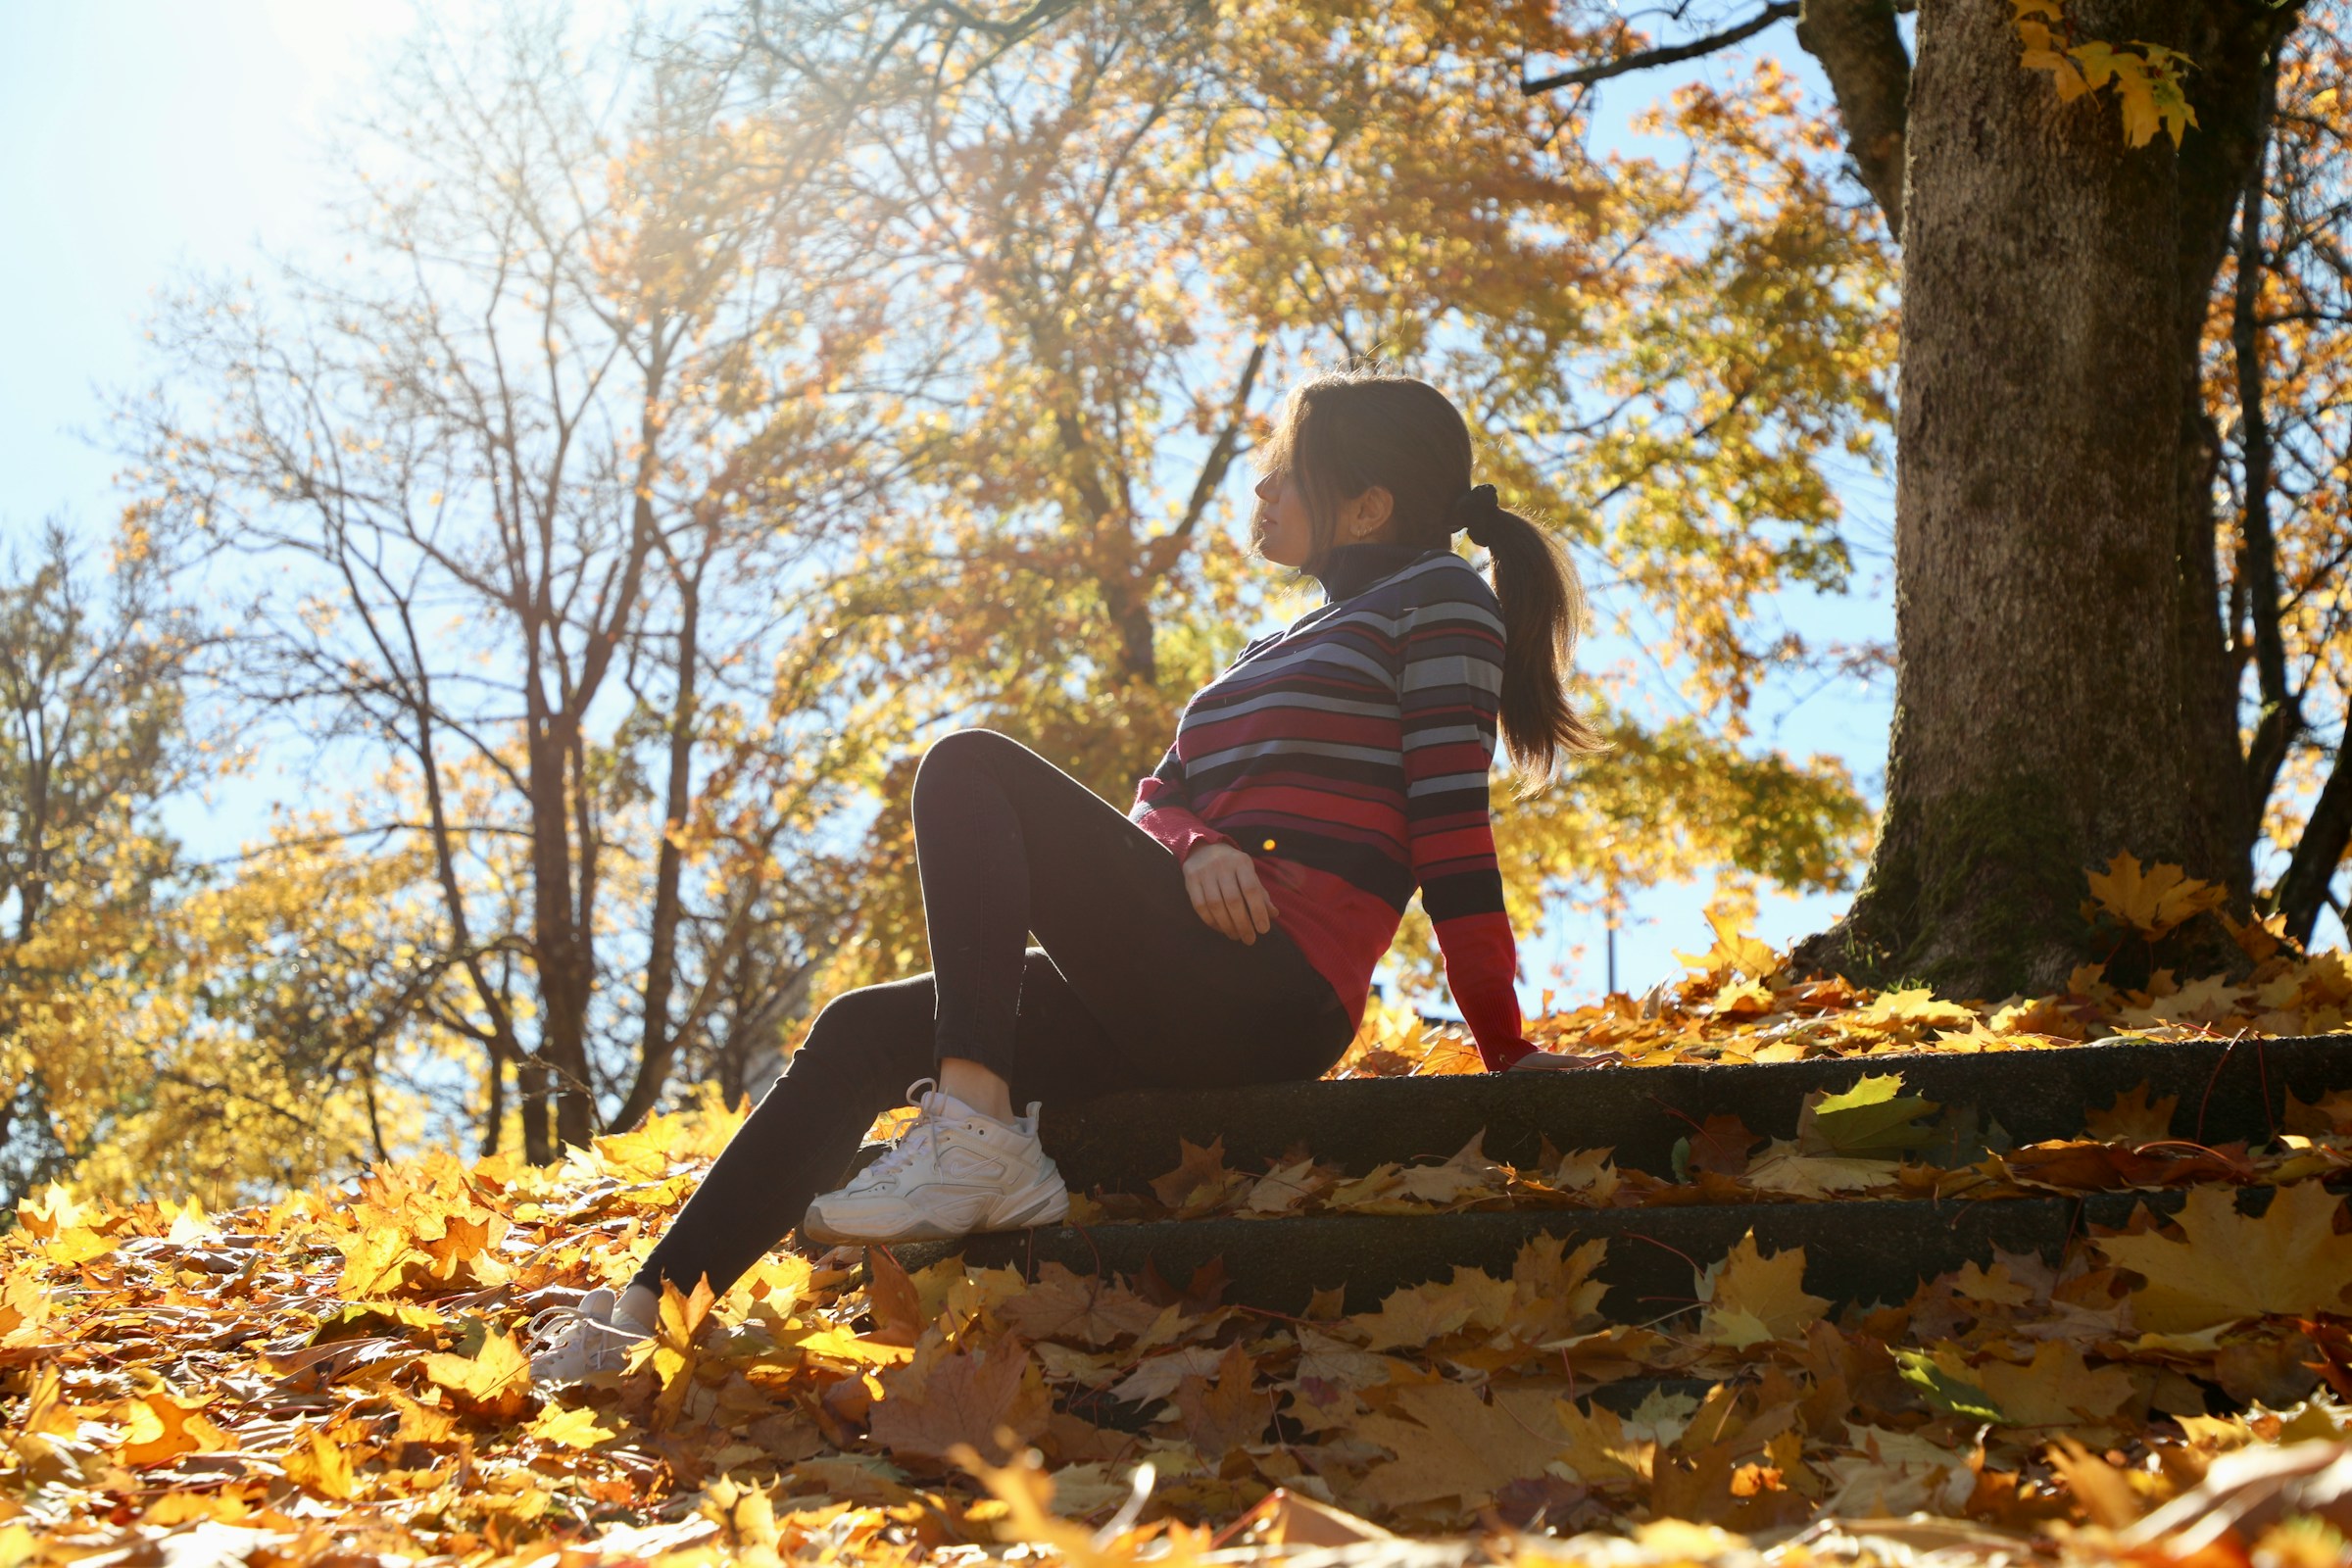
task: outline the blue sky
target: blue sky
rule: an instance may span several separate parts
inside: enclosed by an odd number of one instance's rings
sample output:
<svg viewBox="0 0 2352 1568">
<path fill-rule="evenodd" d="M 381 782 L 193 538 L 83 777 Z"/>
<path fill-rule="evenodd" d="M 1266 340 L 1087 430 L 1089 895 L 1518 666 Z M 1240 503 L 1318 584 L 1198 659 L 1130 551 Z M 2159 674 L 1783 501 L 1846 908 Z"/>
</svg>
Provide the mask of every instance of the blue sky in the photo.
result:
<svg viewBox="0 0 2352 1568">
<path fill-rule="evenodd" d="M 0 7 L 0 210 L 11 215 L 9 245 L 0 246 L 0 292 L 22 303 L 0 369 L 0 426 L 10 433 L 0 474 L 0 540 L 25 540 L 49 515 L 95 528 L 122 504 L 104 435 L 108 398 L 140 383 L 141 319 L 156 289 L 188 272 L 254 269 L 265 252 L 303 252 L 331 242 L 324 208 L 339 194 L 324 177 L 321 139 L 374 53 L 407 26 L 406 4 L 280 0 L 112 0 L 106 5 Z M 1840 756 L 1875 798 L 1882 780 L 1891 691 L 1842 685 L 1812 695 L 1770 693 L 1758 726 L 1761 736 L 1793 752 Z M 1618 943 L 1620 986 L 1635 989 L 1679 968 L 1673 953 L 1704 948 L 1703 886 L 1642 895 Z M 212 805 L 190 802 L 175 811 L 172 824 L 197 855 L 225 854 L 263 821 L 269 802 L 300 793 L 290 759 L 270 759 Z M 1561 919 L 1543 938 L 1524 941 L 1524 1004 L 1533 1008 L 1547 986 L 1572 999 L 1600 989 L 1603 935 L 1597 920 Z M 1783 613 L 1807 634 L 1858 640 L 1891 633 L 1891 598 L 1886 561 L 1867 562 L 1857 593 L 1837 602 L 1784 601 Z M 1781 944 L 1830 922 L 1841 897 L 1783 898 L 1765 894 L 1758 933 Z M 1618 122 L 1671 84 L 1653 75 L 1604 87 L 1603 115 Z M 1846 500 L 1885 538 L 1887 501 L 1873 489 L 1857 485 Z M 1780 38 L 1782 56 L 1801 70 L 1810 64 Z"/>
</svg>

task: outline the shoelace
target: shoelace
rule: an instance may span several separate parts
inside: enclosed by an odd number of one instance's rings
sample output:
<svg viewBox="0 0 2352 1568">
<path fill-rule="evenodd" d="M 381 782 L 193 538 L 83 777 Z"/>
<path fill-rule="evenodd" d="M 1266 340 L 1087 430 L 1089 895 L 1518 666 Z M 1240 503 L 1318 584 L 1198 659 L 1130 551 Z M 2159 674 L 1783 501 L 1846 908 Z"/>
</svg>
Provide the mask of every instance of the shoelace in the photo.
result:
<svg viewBox="0 0 2352 1568">
<path fill-rule="evenodd" d="M 564 1343 L 564 1332 L 567 1327 L 582 1335 L 598 1332 L 631 1341 L 638 1337 L 634 1331 L 619 1324 L 600 1321 L 576 1304 L 560 1303 L 544 1309 L 529 1320 L 525 1327 L 527 1353 L 551 1353 Z"/>
<path fill-rule="evenodd" d="M 893 1144 L 866 1168 L 866 1175 L 873 1178 L 894 1177 L 910 1163 L 916 1151 L 918 1134 L 925 1142 L 925 1148 L 935 1145 L 936 1130 L 943 1118 L 942 1109 L 944 1095 L 938 1088 L 936 1079 L 926 1077 L 914 1081 L 907 1088 L 906 1100 L 919 1108 L 917 1118 Z"/>
</svg>

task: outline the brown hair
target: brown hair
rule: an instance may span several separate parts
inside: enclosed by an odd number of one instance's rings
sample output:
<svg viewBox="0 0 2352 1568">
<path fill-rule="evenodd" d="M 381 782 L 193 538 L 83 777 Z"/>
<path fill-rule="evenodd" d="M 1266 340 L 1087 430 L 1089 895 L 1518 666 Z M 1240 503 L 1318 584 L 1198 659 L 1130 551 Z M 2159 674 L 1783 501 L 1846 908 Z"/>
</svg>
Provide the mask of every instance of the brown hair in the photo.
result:
<svg viewBox="0 0 2352 1568">
<path fill-rule="evenodd" d="M 1472 438 L 1463 415 L 1443 392 L 1423 381 L 1373 367 L 1356 367 L 1316 376 L 1293 387 L 1256 461 L 1263 472 L 1291 471 L 1299 485 L 1309 514 L 1312 550 L 1301 571 L 1319 571 L 1334 544 L 1339 505 L 1379 485 L 1394 502 L 1385 537 L 1392 542 L 1449 552 L 1452 534 L 1474 515 L 1493 563 L 1492 582 L 1502 611 L 1505 640 L 1499 725 L 1508 755 L 1522 777 L 1521 798 L 1550 784 L 1564 759 L 1605 749 L 1606 743 L 1569 702 L 1564 685 L 1578 636 L 1587 624 L 1587 606 L 1575 566 L 1554 535 L 1516 512 L 1498 508 L 1481 515 L 1471 489 Z"/>
</svg>

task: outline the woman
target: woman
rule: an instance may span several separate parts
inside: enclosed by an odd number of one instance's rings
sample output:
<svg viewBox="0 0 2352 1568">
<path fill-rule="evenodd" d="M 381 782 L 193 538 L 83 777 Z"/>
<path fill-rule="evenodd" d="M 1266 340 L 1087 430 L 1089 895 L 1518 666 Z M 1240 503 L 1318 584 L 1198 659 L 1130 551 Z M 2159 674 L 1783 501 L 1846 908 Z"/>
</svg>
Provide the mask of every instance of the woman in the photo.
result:
<svg viewBox="0 0 2352 1568">
<path fill-rule="evenodd" d="M 1472 437 L 1453 403 L 1423 381 L 1360 368 L 1313 379 L 1292 392 L 1261 461 L 1252 546 L 1264 559 L 1319 579 L 1328 602 L 1250 647 L 1186 708 L 1173 743 L 1125 815 L 1009 736 L 975 728 L 949 734 L 925 751 L 912 791 L 912 815 L 934 971 L 835 998 L 620 1298 L 604 1288 L 536 1318 L 535 1378 L 564 1379 L 618 1365 L 655 1319 L 661 1279 L 721 1294 L 795 1223 L 809 1242 L 885 1243 L 1059 1222 L 1068 1198 L 1036 1134 L 1039 1104 L 1139 1087 L 1218 1087 L 1321 1077 L 1355 1035 L 1378 964 L 1417 885 L 1441 945 L 1449 986 L 1489 1069 L 1590 1065 L 1539 1052 L 1521 1037 L 1515 952 L 1490 827 L 1488 776 L 1498 727 L 1514 761 L 1540 787 L 1565 757 L 1599 747 L 1562 691 L 1584 607 L 1574 568 L 1550 537 L 1471 482 Z M 906 1081 L 920 1113 L 892 1148 L 843 1187 L 821 1194 Z M 1495 589 L 1449 545 L 1461 529 L 1493 555 Z"/>
</svg>

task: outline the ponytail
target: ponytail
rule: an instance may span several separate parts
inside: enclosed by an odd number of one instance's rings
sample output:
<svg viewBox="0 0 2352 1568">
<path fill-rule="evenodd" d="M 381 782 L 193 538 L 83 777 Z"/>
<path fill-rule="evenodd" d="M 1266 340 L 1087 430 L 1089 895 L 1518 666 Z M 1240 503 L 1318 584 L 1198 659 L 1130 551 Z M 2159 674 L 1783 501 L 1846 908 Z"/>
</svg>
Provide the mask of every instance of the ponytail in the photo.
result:
<svg viewBox="0 0 2352 1568">
<path fill-rule="evenodd" d="M 1578 638 L 1590 620 L 1576 565 L 1552 534 L 1500 505 L 1494 485 L 1481 483 L 1463 492 L 1450 511 L 1453 526 L 1490 553 L 1494 585 L 1504 621 L 1505 649 L 1499 722 L 1505 749 L 1522 779 L 1515 798 L 1523 799 L 1551 785 L 1564 760 L 1607 749 L 1607 743 L 1568 701 L 1564 685 Z"/>
</svg>

